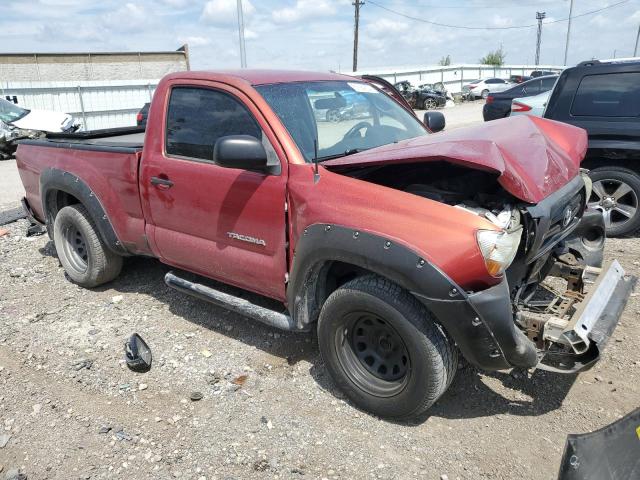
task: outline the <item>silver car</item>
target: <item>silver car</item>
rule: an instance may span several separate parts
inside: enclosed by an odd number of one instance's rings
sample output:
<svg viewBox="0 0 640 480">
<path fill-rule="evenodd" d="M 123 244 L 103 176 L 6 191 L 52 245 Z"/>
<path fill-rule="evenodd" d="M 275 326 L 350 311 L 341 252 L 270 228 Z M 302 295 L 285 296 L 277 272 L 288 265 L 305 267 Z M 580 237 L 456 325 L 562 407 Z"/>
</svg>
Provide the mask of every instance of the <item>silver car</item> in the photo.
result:
<svg viewBox="0 0 640 480">
<path fill-rule="evenodd" d="M 506 80 L 499 78 L 490 78 L 488 79 L 475 80 L 464 86 L 463 85 L 462 91 L 463 95 L 471 99 L 481 98 L 486 99 L 489 93 L 501 92 L 515 85 L 514 84 Z"/>
</svg>

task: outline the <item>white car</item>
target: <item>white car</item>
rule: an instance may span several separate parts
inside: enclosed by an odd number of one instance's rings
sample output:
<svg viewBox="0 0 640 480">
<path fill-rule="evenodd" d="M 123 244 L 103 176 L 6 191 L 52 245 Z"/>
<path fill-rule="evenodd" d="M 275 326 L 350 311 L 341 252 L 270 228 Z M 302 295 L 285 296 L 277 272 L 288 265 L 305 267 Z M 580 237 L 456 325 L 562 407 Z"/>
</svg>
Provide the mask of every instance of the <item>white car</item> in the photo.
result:
<svg viewBox="0 0 640 480">
<path fill-rule="evenodd" d="M 0 98 L 0 160 L 4 158 L 10 158 L 15 151 L 16 146 L 15 141 L 19 139 L 30 138 L 36 137 L 44 132 L 51 133 L 71 132 L 77 130 L 78 125 L 74 124 L 74 120 L 72 116 L 68 114 L 42 110 L 28 110 L 4 99 Z"/>
<path fill-rule="evenodd" d="M 46 132 L 65 132 L 77 128 L 74 124 L 74 119 L 70 114 L 44 110 L 28 110 L 4 99 L 0 98 L 0 121 L 7 125 L 15 127 L 19 129 Z"/>
<path fill-rule="evenodd" d="M 510 116 L 526 114 L 536 116 L 543 116 L 546 105 L 552 90 L 550 90 L 534 96 L 513 99 L 512 103 Z"/>
<path fill-rule="evenodd" d="M 514 85 L 512 82 L 499 78 L 491 78 L 487 79 L 475 80 L 462 87 L 462 94 L 472 99 L 479 98 L 486 99 L 489 93 L 501 92 L 510 88 Z"/>
</svg>

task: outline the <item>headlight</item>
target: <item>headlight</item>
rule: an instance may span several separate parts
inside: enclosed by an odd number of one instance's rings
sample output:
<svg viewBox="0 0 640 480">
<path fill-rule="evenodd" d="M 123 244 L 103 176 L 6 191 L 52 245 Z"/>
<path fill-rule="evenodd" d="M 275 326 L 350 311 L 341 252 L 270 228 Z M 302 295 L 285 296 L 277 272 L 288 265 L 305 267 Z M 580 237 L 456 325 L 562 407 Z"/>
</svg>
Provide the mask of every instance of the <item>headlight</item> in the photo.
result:
<svg viewBox="0 0 640 480">
<path fill-rule="evenodd" d="M 522 228 L 519 228 L 512 232 L 491 230 L 478 230 L 477 235 L 477 240 L 479 248 L 484 258 L 487 270 L 492 276 L 501 276 L 514 259 L 517 252 L 522 234 Z"/>
</svg>

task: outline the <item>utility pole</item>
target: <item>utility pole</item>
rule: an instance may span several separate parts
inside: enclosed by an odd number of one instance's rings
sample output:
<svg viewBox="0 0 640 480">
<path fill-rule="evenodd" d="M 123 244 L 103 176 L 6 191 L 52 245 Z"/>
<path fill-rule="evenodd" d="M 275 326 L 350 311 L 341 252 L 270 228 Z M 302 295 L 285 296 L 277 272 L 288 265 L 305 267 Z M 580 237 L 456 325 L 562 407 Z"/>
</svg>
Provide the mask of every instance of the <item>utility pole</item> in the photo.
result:
<svg viewBox="0 0 640 480">
<path fill-rule="evenodd" d="M 638 56 L 637 55 L 638 46 L 638 42 L 640 38 L 640 27 L 639 25 L 638 30 L 635 44 L 634 51 L 634 57 Z"/>
<path fill-rule="evenodd" d="M 242 0 L 237 0 L 238 27 L 239 33 L 239 40 L 241 63 L 241 68 L 247 68 L 246 58 L 245 41 L 244 28 L 243 11 Z"/>
<path fill-rule="evenodd" d="M 538 22 L 537 37 L 536 53 L 535 60 L 535 66 L 539 65 L 540 51 L 541 41 L 542 25 L 542 21 L 546 16 L 546 12 L 536 12 L 536 18 Z"/>
<path fill-rule="evenodd" d="M 358 43 L 359 27 L 360 7 L 365 4 L 363 0 L 356 0 L 352 2 L 355 8 L 355 14 L 354 35 L 353 58 L 353 72 L 357 72 L 358 54 Z"/>
<path fill-rule="evenodd" d="M 570 7 L 568 23 L 567 29 L 566 42 L 565 48 L 564 61 L 563 65 L 565 66 L 567 65 L 567 61 L 569 44 L 570 36 L 571 24 L 573 5 L 573 0 L 570 0 Z"/>
</svg>

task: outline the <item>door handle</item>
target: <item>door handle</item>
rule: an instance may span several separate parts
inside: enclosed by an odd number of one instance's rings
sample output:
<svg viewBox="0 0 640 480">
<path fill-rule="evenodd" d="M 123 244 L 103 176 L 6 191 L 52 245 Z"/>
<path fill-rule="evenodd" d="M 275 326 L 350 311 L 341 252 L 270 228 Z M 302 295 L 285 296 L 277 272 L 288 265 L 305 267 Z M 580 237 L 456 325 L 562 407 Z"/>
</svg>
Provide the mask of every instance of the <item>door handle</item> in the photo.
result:
<svg viewBox="0 0 640 480">
<path fill-rule="evenodd" d="M 150 182 L 151 184 L 160 188 L 166 189 L 171 188 L 174 184 L 172 181 L 167 178 L 157 177 L 151 177 Z"/>
</svg>

